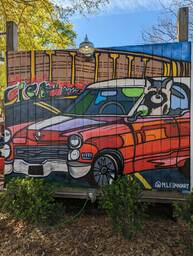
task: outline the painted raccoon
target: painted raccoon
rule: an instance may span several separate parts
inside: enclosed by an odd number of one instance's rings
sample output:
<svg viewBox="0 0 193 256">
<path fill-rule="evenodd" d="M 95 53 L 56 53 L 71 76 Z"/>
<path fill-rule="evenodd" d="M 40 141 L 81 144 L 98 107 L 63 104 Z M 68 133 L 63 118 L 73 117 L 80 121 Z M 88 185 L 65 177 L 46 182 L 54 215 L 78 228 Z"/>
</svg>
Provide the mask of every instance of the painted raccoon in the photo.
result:
<svg viewBox="0 0 193 256">
<path fill-rule="evenodd" d="M 171 88 L 173 84 L 173 79 L 171 78 L 166 78 L 166 79 L 162 81 L 158 80 L 155 80 L 151 78 L 147 78 L 146 81 L 145 91 L 145 95 L 143 104 L 147 106 L 148 106 L 149 112 L 148 114 L 154 116 L 167 115 L 170 110 L 170 102 L 171 92 Z"/>
</svg>

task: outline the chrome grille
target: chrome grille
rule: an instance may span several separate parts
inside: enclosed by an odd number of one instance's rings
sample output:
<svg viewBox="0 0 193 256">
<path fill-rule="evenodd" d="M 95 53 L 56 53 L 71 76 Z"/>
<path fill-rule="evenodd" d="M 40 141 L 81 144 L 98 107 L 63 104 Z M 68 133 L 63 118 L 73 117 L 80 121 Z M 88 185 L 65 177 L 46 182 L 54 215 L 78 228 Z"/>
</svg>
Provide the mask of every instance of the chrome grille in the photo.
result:
<svg viewBox="0 0 193 256">
<path fill-rule="evenodd" d="M 41 163 L 45 161 L 46 160 L 53 160 L 58 159 L 67 160 L 68 152 L 68 146 L 66 145 L 61 145 L 63 146 L 56 145 L 58 146 L 21 146 L 15 147 L 14 153 L 14 157 L 17 158 L 22 159 L 25 161 L 32 163 Z"/>
</svg>

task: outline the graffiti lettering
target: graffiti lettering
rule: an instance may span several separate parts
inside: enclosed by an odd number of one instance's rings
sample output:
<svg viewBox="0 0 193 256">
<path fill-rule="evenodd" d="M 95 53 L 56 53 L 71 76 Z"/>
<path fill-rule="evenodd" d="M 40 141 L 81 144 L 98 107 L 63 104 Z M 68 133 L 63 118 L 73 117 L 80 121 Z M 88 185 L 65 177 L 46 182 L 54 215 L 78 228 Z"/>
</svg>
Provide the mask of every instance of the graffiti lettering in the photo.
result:
<svg viewBox="0 0 193 256">
<path fill-rule="evenodd" d="M 5 92 L 5 104 L 8 105 L 12 105 L 12 104 L 32 99 L 39 98 L 43 98 L 59 96 L 67 96 L 76 95 L 80 94 L 85 85 L 80 84 L 76 84 L 74 85 L 62 83 L 60 82 L 55 84 L 46 82 L 44 81 L 45 82 L 38 83 L 28 84 L 25 82 L 21 82 L 7 88 Z"/>
</svg>

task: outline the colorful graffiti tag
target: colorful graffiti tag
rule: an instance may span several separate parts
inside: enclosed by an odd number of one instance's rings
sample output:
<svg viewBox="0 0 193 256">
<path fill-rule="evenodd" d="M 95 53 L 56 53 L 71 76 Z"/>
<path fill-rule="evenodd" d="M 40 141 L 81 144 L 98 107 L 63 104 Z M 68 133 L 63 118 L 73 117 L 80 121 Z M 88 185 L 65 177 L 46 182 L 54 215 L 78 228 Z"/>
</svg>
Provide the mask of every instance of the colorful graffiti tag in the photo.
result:
<svg viewBox="0 0 193 256">
<path fill-rule="evenodd" d="M 142 186 L 147 189 L 175 189 L 183 191 L 190 189 L 190 70 L 190 43 L 179 43 L 177 44 L 168 44 L 119 48 L 97 50 L 92 60 L 87 60 L 77 52 L 65 51 L 52 51 L 50 55 L 46 52 L 33 52 L 20 55 L 11 53 L 10 57 L 13 61 L 9 65 L 9 53 L 8 57 L 8 85 L 5 96 L 5 104 L 7 109 L 5 137 L 6 144 L 5 148 L 6 162 L 5 173 L 7 177 L 24 176 L 43 177 L 69 185 L 73 184 L 99 187 L 111 183 L 119 175 L 123 173 L 136 176 Z M 24 68 L 18 61 L 23 55 L 30 64 L 29 72 L 25 70 L 25 80 L 24 77 Z M 15 78 L 12 74 L 15 66 L 17 66 L 18 74 L 21 80 L 14 86 Z M 41 79 L 43 66 L 45 67 L 44 82 L 38 83 L 33 82 L 34 77 Z M 40 55 L 46 64 L 40 62 Z M 58 82 L 63 75 L 63 81 Z"/>
<path fill-rule="evenodd" d="M 5 106 L 15 104 L 13 103 L 18 103 L 27 100 L 36 99 L 42 99 L 50 97 L 61 96 L 67 96 L 76 95 L 80 94 L 80 93 L 84 87 L 84 85 L 80 84 L 75 84 L 73 85 L 61 82 L 56 83 L 49 83 L 45 81 L 44 81 L 40 83 L 26 84 L 25 80 L 24 82 L 20 82 L 15 85 L 8 87 L 5 93 L 4 102 L 5 100 Z"/>
</svg>

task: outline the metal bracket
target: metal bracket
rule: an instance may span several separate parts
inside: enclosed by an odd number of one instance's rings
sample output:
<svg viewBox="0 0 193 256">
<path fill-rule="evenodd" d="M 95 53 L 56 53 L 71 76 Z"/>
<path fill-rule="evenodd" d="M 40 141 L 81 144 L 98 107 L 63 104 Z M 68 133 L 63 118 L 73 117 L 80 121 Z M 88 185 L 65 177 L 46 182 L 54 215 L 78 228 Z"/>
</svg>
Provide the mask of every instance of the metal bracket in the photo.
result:
<svg viewBox="0 0 193 256">
<path fill-rule="evenodd" d="M 88 189 L 87 196 L 88 194 L 88 199 L 90 199 L 93 204 L 96 200 L 97 196 L 97 189 Z"/>
</svg>

